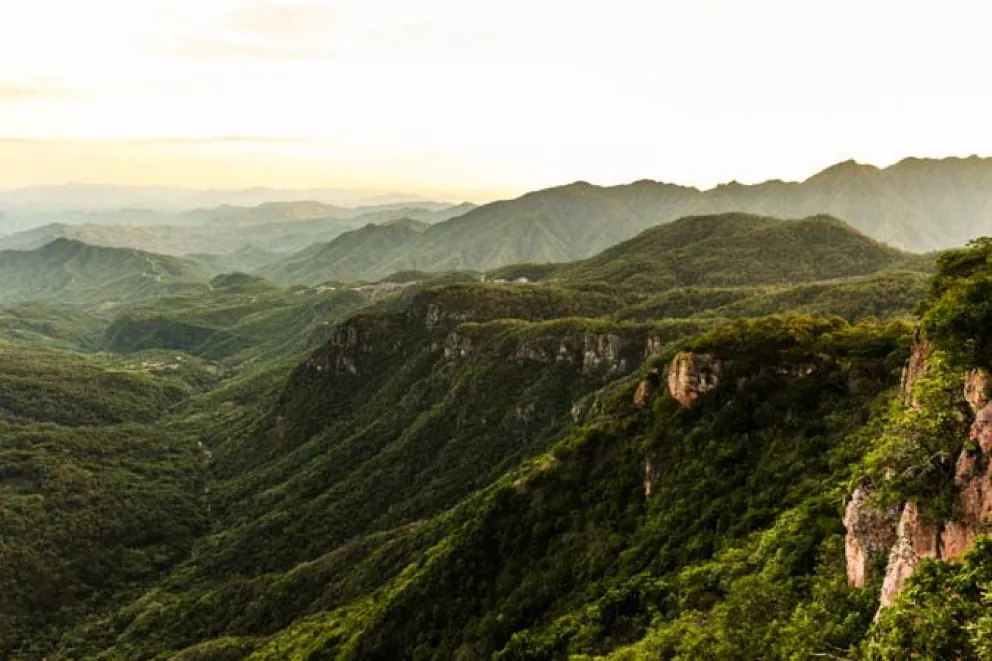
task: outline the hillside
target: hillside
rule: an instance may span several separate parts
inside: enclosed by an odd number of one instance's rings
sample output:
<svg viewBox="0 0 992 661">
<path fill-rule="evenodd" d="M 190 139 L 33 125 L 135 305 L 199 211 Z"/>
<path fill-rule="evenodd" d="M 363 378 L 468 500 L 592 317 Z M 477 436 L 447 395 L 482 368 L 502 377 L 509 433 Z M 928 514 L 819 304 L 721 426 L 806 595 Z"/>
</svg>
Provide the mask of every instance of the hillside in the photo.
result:
<svg viewBox="0 0 992 661">
<path fill-rule="evenodd" d="M 835 219 L 823 215 L 793 222 L 745 214 L 724 214 L 712 216 L 689 217 L 650 229 L 591 258 L 568 264 L 514 265 L 491 271 L 488 278 L 499 280 L 553 280 L 572 287 L 600 286 L 632 291 L 644 290 L 653 292 L 676 287 L 790 284 L 870 274 L 885 269 L 930 270 L 933 259 L 887 247 Z M 257 273 L 276 282 L 312 285 L 329 280 L 354 280 L 379 278 L 396 271 L 418 269 L 418 262 L 406 258 L 408 248 L 423 244 L 440 227 L 405 223 L 381 226 L 370 225 L 358 231 L 347 233 L 328 243 L 315 245 L 288 258 L 279 259 Z M 452 263 L 438 254 L 435 265 Z M 419 264 L 422 271 L 436 268 Z M 468 223 L 468 216 L 456 222 Z"/>
<path fill-rule="evenodd" d="M 660 290 L 689 286 L 718 287 L 790 284 L 864 275 L 891 268 L 913 268 L 923 271 L 931 267 L 932 259 L 903 252 L 877 242 L 837 219 L 821 216 L 792 221 L 742 214 L 725 214 L 716 216 L 690 217 L 650 229 L 589 259 L 556 268 L 553 278 L 571 285 L 607 284 L 629 289 Z"/>
<path fill-rule="evenodd" d="M 982 555 L 987 462 L 982 412 L 989 383 L 989 241 L 930 260 L 884 246 L 830 217 L 788 221 L 742 214 L 687 219 L 651 229 L 590 259 L 557 266 L 522 264 L 491 273 L 401 271 L 380 282 L 281 288 L 253 274 L 229 273 L 206 280 L 200 287 L 115 307 L 60 308 L 46 302 L 18 305 L 0 315 L 0 424 L 6 425 L 0 449 L 0 523 L 0 654 L 28 661 L 110 659 L 216 661 L 303 659 L 812 659 L 827 655 L 859 659 L 976 658 L 984 597 L 966 582 L 992 565 Z M 350 235 L 352 248 L 431 228 L 410 220 L 364 227 Z M 913 618 L 946 596 L 949 615 L 921 625 Z M 948 544 L 931 543 L 927 527 L 894 526 L 907 510 Z M 927 561 L 925 554 L 964 559 L 954 566 Z M 919 330 L 909 314 L 922 301 Z"/>
<path fill-rule="evenodd" d="M 0 250 L 0 303 L 48 300 L 74 304 L 110 303 L 151 298 L 173 292 L 202 289 L 211 275 L 195 263 L 177 258 L 134 250 L 93 246 L 75 240 L 58 239 L 38 249 L 28 251 Z"/>
<path fill-rule="evenodd" d="M 409 219 L 401 219 L 381 224 L 371 223 L 359 229 L 347 232 L 327 243 L 315 244 L 289 257 L 277 260 L 269 266 L 258 270 L 259 274 L 276 282 L 314 285 L 333 280 L 364 280 L 371 274 L 379 274 L 383 277 L 391 273 L 409 268 L 405 263 L 379 262 L 383 258 L 388 259 L 393 252 L 415 242 L 428 228 L 429 224 Z"/>
</svg>

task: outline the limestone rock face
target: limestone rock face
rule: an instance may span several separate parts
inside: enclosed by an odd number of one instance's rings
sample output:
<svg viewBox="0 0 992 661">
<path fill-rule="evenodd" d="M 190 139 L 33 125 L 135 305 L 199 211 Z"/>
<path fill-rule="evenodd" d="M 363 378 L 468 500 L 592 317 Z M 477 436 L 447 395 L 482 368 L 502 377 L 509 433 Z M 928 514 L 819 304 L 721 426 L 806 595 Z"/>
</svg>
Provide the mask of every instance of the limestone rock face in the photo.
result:
<svg viewBox="0 0 992 661">
<path fill-rule="evenodd" d="M 445 359 L 454 360 L 464 358 L 468 356 L 472 353 L 474 347 L 471 338 L 462 336 L 455 332 L 448 335 L 445 339 L 443 347 L 444 355 Z"/>
<path fill-rule="evenodd" d="M 600 369 L 604 369 L 609 373 L 624 373 L 627 369 L 627 362 L 621 355 L 621 340 L 618 336 L 610 334 L 602 334 L 586 333 L 583 337 L 583 373 L 588 373 Z"/>
<path fill-rule="evenodd" d="M 896 539 L 896 509 L 882 510 L 869 502 L 870 491 L 864 487 L 858 487 L 854 492 L 845 510 L 844 522 L 847 532 L 845 539 L 845 551 L 847 563 L 847 576 L 849 585 L 858 588 L 864 587 L 870 579 L 870 570 L 875 561 L 886 556 L 890 551 Z"/>
<path fill-rule="evenodd" d="M 929 341 L 917 339 L 913 346 L 909 361 L 903 369 L 901 381 L 901 396 L 904 404 L 911 407 L 917 407 L 918 403 L 913 396 L 912 392 L 917 380 L 928 370 L 928 361 L 933 349 L 932 345 Z"/>
<path fill-rule="evenodd" d="M 907 501 L 897 528 L 897 539 L 891 550 L 882 589 L 880 600 L 880 607 L 888 607 L 903 587 L 907 578 L 911 576 L 920 560 L 926 557 L 939 558 L 938 529 L 936 525 L 926 523 L 921 520 L 916 503 Z"/>
<path fill-rule="evenodd" d="M 928 557 L 952 561 L 960 558 L 971 546 L 977 536 L 992 532 L 992 403 L 992 374 L 985 370 L 974 369 L 965 376 L 963 394 L 974 417 L 969 433 L 970 443 L 961 453 L 957 460 L 954 478 L 960 514 L 959 520 L 946 521 L 941 525 L 922 522 L 916 502 L 905 502 L 893 541 L 887 521 L 890 517 L 870 510 L 866 505 L 867 492 L 860 489 L 855 491 L 845 513 L 847 569 L 848 581 L 853 587 L 863 587 L 869 579 L 865 574 L 886 544 L 891 546 L 880 602 L 882 608 L 890 605 L 914 571 L 921 558 Z M 901 393 L 902 401 L 907 406 L 917 408 L 921 405 L 913 396 L 913 390 L 919 378 L 926 373 L 933 349 L 930 343 L 917 337 L 909 360 L 903 371 Z"/>
<path fill-rule="evenodd" d="M 975 414 L 989 403 L 989 393 L 992 388 L 992 376 L 986 370 L 980 369 L 975 369 L 968 372 L 965 378 L 964 389 L 964 397 L 971 407 Z"/>
<path fill-rule="evenodd" d="M 662 353 L 664 346 L 660 337 L 653 335 L 647 338 L 645 342 L 644 357 L 649 358 L 656 357 Z"/>
<path fill-rule="evenodd" d="M 432 330 L 438 327 L 441 322 L 441 310 L 438 305 L 432 303 L 427 306 L 424 322 L 425 326 L 428 330 Z"/>
<path fill-rule="evenodd" d="M 648 401 L 652 392 L 652 388 L 651 383 L 647 380 L 642 380 L 638 385 L 633 398 L 633 403 L 636 408 L 643 408 Z"/>
<path fill-rule="evenodd" d="M 668 388 L 673 397 L 684 407 L 688 408 L 702 395 L 717 386 L 722 372 L 721 363 L 709 355 L 686 352 L 680 352 L 674 358 L 668 369 L 667 382 Z"/>
<path fill-rule="evenodd" d="M 645 461 L 644 474 L 644 491 L 645 497 L 649 497 L 652 495 L 655 481 L 657 479 L 656 470 L 650 458 Z"/>
</svg>

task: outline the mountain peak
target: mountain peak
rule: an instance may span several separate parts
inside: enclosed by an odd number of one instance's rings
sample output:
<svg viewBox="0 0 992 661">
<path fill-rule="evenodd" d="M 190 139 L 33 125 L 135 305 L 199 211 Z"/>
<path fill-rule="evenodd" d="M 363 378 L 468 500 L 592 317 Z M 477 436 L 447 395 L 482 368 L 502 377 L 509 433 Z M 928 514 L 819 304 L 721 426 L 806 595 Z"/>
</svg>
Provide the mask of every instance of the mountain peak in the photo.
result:
<svg viewBox="0 0 992 661">
<path fill-rule="evenodd" d="M 833 181 L 837 181 L 868 174 L 876 174 L 882 171 L 874 165 L 860 163 L 853 159 L 849 159 L 830 166 L 807 179 L 806 183 L 812 182 Z"/>
</svg>

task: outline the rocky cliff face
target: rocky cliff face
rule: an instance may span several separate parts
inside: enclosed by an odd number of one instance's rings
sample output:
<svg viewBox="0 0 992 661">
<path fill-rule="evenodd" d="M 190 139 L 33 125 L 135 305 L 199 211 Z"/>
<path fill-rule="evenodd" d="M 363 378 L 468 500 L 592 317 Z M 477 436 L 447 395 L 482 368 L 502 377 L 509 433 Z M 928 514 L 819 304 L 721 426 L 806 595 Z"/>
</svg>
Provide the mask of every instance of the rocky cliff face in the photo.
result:
<svg viewBox="0 0 992 661">
<path fill-rule="evenodd" d="M 518 361 L 531 361 L 549 365 L 557 363 L 575 366 L 584 376 L 598 376 L 613 377 L 627 374 L 634 370 L 645 360 L 658 354 L 661 350 L 661 341 L 655 336 L 644 336 L 642 332 L 591 332 L 578 329 L 546 329 L 536 326 L 526 332 L 522 332 L 514 340 L 512 359 Z M 500 334 L 499 322 L 492 326 L 460 327 L 446 336 L 439 345 L 446 360 L 460 360 L 468 358 L 491 342 Z"/>
<path fill-rule="evenodd" d="M 956 465 L 955 476 L 961 520 L 946 523 L 941 538 L 942 556 L 949 558 L 958 558 L 969 548 L 977 535 L 990 532 L 990 514 L 992 510 L 992 432 L 992 403 L 988 397 L 992 387 L 992 376 L 984 370 L 971 370 L 965 378 L 964 395 L 974 416 L 969 433 L 969 440 L 958 459 Z"/>
<path fill-rule="evenodd" d="M 387 317 L 381 318 L 358 316 L 336 327 L 324 347 L 301 364 L 303 370 L 338 376 L 358 376 L 367 371 L 370 362 L 378 357 L 394 353 L 401 349 L 402 343 L 397 332 L 397 320 Z"/>
<path fill-rule="evenodd" d="M 914 344 L 911 355 L 906 365 L 903 369 L 900 389 L 901 397 L 904 404 L 915 408 L 918 404 L 913 395 L 915 385 L 918 380 L 928 370 L 928 361 L 932 353 L 932 346 L 929 341 L 921 340 L 917 335 L 917 340 Z"/>
<path fill-rule="evenodd" d="M 890 605 L 922 558 L 940 558 L 938 526 L 922 521 L 916 503 L 908 502 L 904 506 L 897 529 L 896 540 L 890 551 L 888 564 L 883 582 L 880 600 L 881 608 Z"/>
<path fill-rule="evenodd" d="M 893 528 L 893 511 L 882 511 L 870 502 L 870 490 L 863 486 L 855 490 L 845 512 L 847 571 L 848 583 L 854 587 L 864 587 L 870 580 L 870 568 L 887 555 L 887 563 L 880 600 L 881 608 L 891 604 L 923 557 L 952 561 L 960 558 L 971 546 L 976 536 L 991 532 L 992 494 L 992 376 L 984 370 L 972 370 L 964 378 L 964 395 L 973 416 L 968 442 L 957 460 L 954 480 L 960 515 L 958 519 L 936 523 L 924 521 L 915 502 L 902 503 L 898 525 Z M 914 393 L 918 381 L 928 370 L 934 347 L 918 337 L 903 373 L 900 397 L 906 407 L 919 408 L 920 404 Z"/>
<path fill-rule="evenodd" d="M 669 367 L 667 377 L 667 383 L 670 394 L 684 407 L 690 407 L 698 398 L 718 385 L 722 370 L 722 364 L 709 355 L 686 352 L 680 352 L 675 357 Z"/>
<path fill-rule="evenodd" d="M 852 587 L 863 588 L 871 579 L 872 570 L 891 549 L 896 540 L 896 509 L 883 510 L 873 505 L 870 500 L 871 491 L 866 487 L 857 487 L 845 511 L 844 524 L 848 532 L 845 542 L 845 550 L 848 582 Z"/>
</svg>

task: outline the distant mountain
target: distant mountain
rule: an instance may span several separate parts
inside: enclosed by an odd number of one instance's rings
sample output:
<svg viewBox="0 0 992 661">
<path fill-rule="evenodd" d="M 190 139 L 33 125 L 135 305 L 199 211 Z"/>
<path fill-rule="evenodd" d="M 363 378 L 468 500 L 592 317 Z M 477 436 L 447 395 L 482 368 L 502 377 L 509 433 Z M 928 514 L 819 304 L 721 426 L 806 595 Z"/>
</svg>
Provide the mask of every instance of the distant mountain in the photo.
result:
<svg viewBox="0 0 992 661">
<path fill-rule="evenodd" d="M 69 238 L 95 245 L 129 248 L 174 255 L 211 255 L 213 259 L 240 270 L 260 268 L 277 258 L 319 242 L 330 240 L 344 232 L 372 222 L 380 223 L 405 218 L 431 223 L 443 221 L 475 208 L 470 202 L 454 206 L 431 202 L 415 207 L 399 204 L 350 209 L 313 202 L 268 203 L 255 207 L 224 207 L 197 210 L 177 215 L 157 214 L 151 217 L 160 224 L 131 223 L 124 225 L 98 224 L 107 217 L 101 214 L 85 214 L 93 222 L 77 223 L 51 223 L 0 237 L 0 249 L 30 250 L 40 247 L 57 238 Z M 122 213 L 107 214 L 115 221 Z"/>
<path fill-rule="evenodd" d="M 436 225 L 385 255 L 371 255 L 353 276 L 370 279 L 384 276 L 391 269 L 445 270 L 460 269 L 489 270 L 513 263 L 564 262 L 586 258 L 652 227 L 684 217 L 738 212 L 785 218 L 801 218 L 825 214 L 841 218 L 869 236 L 902 249 L 924 252 L 962 245 L 971 238 L 992 232 L 992 159 L 973 158 L 908 159 L 884 169 L 849 161 L 832 166 L 802 182 L 771 181 L 750 186 L 734 182 L 705 190 L 645 180 L 622 186 L 601 187 L 582 182 L 530 193 L 516 199 L 488 204 Z"/>
<path fill-rule="evenodd" d="M 287 282 L 314 285 L 333 280 L 355 280 L 364 279 L 368 273 L 381 273 L 385 275 L 405 269 L 402 265 L 394 268 L 390 260 L 396 251 L 401 251 L 420 237 L 431 226 L 426 223 L 410 219 L 401 219 L 382 224 L 371 223 L 359 229 L 344 233 L 328 243 L 317 243 L 287 258 L 279 260 L 258 272 L 261 276 L 277 282 Z"/>
<path fill-rule="evenodd" d="M 417 202 L 422 202 L 426 199 L 416 194 L 375 190 L 321 188 L 301 189 L 278 189 L 259 187 L 237 190 L 200 190 L 178 187 L 72 183 L 63 185 L 27 187 L 9 191 L 0 191 L 0 207 L 8 206 L 41 210 L 109 210 L 136 207 L 172 212 L 225 205 L 252 206 L 273 202 L 289 202 L 303 199 L 347 207 Z"/>
<path fill-rule="evenodd" d="M 134 250 L 94 246 L 70 239 L 58 239 L 38 249 L 29 251 L 0 251 L 0 303 L 46 300 L 74 304 L 112 303 L 148 299 L 166 294 L 202 288 L 212 274 L 196 263 L 178 258 Z"/>
</svg>

